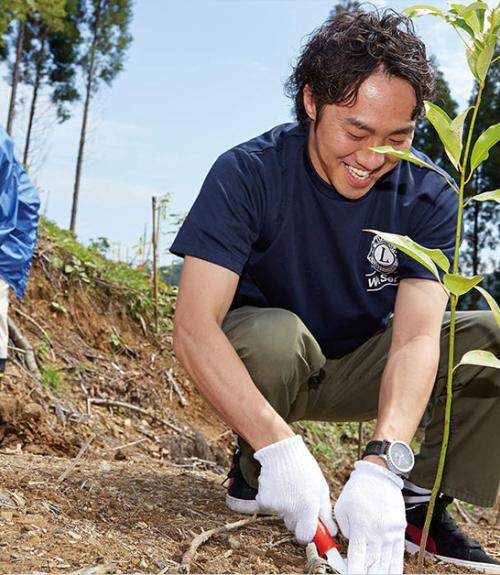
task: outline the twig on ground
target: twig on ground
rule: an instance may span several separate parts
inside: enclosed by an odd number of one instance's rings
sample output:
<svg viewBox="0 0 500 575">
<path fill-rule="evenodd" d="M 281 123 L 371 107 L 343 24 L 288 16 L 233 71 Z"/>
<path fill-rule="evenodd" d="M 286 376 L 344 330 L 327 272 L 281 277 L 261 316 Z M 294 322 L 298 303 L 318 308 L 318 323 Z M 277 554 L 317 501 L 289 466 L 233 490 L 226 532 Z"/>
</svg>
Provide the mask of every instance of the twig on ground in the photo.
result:
<svg viewBox="0 0 500 575">
<path fill-rule="evenodd" d="M 126 448 L 129 447 L 140 444 L 148 440 L 150 438 L 144 437 L 128 443 L 112 448 L 114 452 L 115 451 L 121 450 Z"/>
<path fill-rule="evenodd" d="M 12 318 L 9 315 L 8 320 L 9 335 L 15 346 L 21 349 L 25 352 L 24 355 L 25 362 L 27 367 L 31 373 L 36 379 L 40 379 L 41 375 L 37 364 L 33 349 L 27 338 L 23 334 Z"/>
<path fill-rule="evenodd" d="M 86 441 L 66 471 L 58 478 L 57 483 L 62 483 L 74 469 L 88 448 L 95 437 L 95 435 L 91 435 Z"/>
<path fill-rule="evenodd" d="M 128 403 L 120 401 L 107 399 L 103 398 L 88 398 L 87 401 L 88 404 L 103 405 L 111 407 L 119 407 L 147 415 L 156 421 L 180 434 L 186 435 L 190 436 L 189 432 L 185 431 L 173 424 L 151 413 L 147 410 L 141 407 Z"/>
<path fill-rule="evenodd" d="M 289 535 L 287 536 L 282 538 L 272 543 L 267 544 L 266 546 L 269 550 L 280 545 L 284 543 L 292 542 L 296 539 L 293 535 Z"/>
<path fill-rule="evenodd" d="M 176 381 L 171 368 L 170 368 L 165 371 L 165 373 L 168 381 L 170 385 L 174 392 L 178 395 L 180 403 L 182 407 L 186 407 L 190 404 L 183 395 L 179 386 Z"/>
<path fill-rule="evenodd" d="M 192 541 L 189 548 L 183 555 L 180 566 L 180 572 L 186 573 L 190 573 L 190 566 L 193 561 L 199 547 L 214 535 L 236 529 L 250 524 L 263 522 L 276 519 L 277 518 L 272 516 L 264 517 L 258 517 L 254 515 L 250 518 L 241 520 L 216 528 L 205 531 L 196 536 Z"/>
<path fill-rule="evenodd" d="M 23 349 L 19 348 L 12 345 L 8 345 L 8 349 L 19 353 L 25 354 L 27 352 Z"/>
<path fill-rule="evenodd" d="M 468 524 L 472 523 L 476 523 L 475 522 L 468 512 L 462 507 L 459 501 L 455 499 L 454 501 L 454 505 L 461 518 Z"/>
<path fill-rule="evenodd" d="M 168 565 L 167 565 L 156 574 L 159 575 L 164 575 L 170 572 L 172 568 Z M 172 560 L 166 558 L 162 558 L 162 561 L 164 561 L 171 565 L 173 565 L 178 568 L 179 568 L 180 564 Z"/>
<path fill-rule="evenodd" d="M 153 433 L 148 430 L 140 428 L 139 427 L 138 431 L 147 438 L 154 442 L 155 443 L 161 443 L 161 439 Z"/>
<path fill-rule="evenodd" d="M 85 567 L 81 569 L 67 574 L 68 575 L 100 575 L 111 574 L 116 573 L 116 565 L 112 563 L 108 564 L 100 565 L 93 567 Z"/>
</svg>

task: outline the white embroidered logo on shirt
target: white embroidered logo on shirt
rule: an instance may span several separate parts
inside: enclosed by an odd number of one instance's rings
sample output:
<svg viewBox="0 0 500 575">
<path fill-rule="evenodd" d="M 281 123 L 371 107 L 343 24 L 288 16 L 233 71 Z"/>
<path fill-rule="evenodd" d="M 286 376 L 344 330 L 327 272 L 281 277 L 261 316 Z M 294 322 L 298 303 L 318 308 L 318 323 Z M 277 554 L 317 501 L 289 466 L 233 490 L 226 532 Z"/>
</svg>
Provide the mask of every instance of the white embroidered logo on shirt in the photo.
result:
<svg viewBox="0 0 500 575">
<path fill-rule="evenodd" d="M 378 291 L 389 285 L 398 285 L 399 279 L 396 273 L 399 265 L 397 253 L 396 249 L 390 244 L 384 241 L 379 235 L 373 237 L 370 249 L 367 258 L 374 270 L 371 274 L 366 274 L 368 285 L 367 291 Z"/>
</svg>

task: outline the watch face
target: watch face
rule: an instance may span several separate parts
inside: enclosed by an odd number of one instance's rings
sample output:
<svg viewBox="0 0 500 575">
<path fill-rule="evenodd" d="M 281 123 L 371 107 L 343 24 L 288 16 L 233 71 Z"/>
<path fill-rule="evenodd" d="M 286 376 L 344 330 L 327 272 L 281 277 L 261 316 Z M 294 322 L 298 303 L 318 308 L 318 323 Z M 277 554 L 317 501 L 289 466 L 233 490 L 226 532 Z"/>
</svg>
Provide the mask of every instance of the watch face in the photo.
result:
<svg viewBox="0 0 500 575">
<path fill-rule="evenodd" d="M 393 464 L 400 472 L 405 473 L 409 472 L 413 468 L 414 462 L 414 455 L 409 446 L 404 443 L 399 441 L 396 441 L 391 443 L 387 454 Z"/>
</svg>

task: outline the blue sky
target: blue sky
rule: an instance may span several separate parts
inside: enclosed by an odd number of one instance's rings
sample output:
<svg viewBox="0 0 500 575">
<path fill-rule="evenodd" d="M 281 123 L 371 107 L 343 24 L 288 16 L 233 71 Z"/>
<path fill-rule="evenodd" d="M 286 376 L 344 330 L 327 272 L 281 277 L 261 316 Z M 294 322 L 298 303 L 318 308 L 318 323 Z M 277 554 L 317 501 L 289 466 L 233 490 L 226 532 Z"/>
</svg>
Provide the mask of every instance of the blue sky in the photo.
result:
<svg viewBox="0 0 500 575">
<path fill-rule="evenodd" d="M 92 105 L 89 137 L 81 187 L 77 232 L 81 240 L 106 236 L 120 247 L 122 257 L 131 256 L 150 217 L 152 195 L 171 194 L 170 212 L 186 212 L 194 200 L 206 173 L 217 156 L 230 147 L 291 119 L 290 102 L 283 94 L 283 84 L 306 36 L 324 21 L 335 2 L 314 0 L 136 0 L 132 28 L 133 41 L 123 71 L 111 89 L 103 88 Z M 48 107 L 37 127 L 31 175 L 41 191 L 45 214 L 62 226 L 68 227 L 82 107 L 75 105 L 73 118 L 61 126 L 56 124 Z M 439 20 L 428 17 L 416 20 L 417 30 L 437 59 L 461 108 L 465 107 L 472 85 L 460 42 Z M 14 135 L 18 148 L 23 145 L 28 94 L 20 92 L 26 103 L 19 108 Z M 3 80 L 7 70 L 2 69 L 0 84 L 0 121 L 4 124 L 8 105 L 8 88 Z M 400 10 L 413 2 L 378 0 L 377 4 Z M 161 239 L 162 263 L 171 261 L 166 251 L 173 237 L 164 235 Z"/>
</svg>

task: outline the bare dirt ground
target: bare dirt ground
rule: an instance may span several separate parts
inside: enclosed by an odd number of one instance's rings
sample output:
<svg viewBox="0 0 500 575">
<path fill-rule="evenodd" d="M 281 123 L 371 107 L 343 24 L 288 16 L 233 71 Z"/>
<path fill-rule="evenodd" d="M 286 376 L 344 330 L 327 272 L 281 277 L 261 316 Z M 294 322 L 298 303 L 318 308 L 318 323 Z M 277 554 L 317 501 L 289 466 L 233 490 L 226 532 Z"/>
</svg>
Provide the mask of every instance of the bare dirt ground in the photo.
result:
<svg viewBox="0 0 500 575">
<path fill-rule="evenodd" d="M 204 403 L 172 355 L 169 331 L 154 339 L 104 291 L 98 292 L 87 287 L 65 285 L 37 262 L 24 306 L 13 303 L 11 314 L 35 350 L 41 366 L 56 367 L 61 376 L 50 388 L 36 380 L 26 369 L 22 353 L 12 349 L 7 373 L 0 385 L 0 573 L 70 573 L 96 565 L 102 573 L 172 573 L 189 570 L 193 573 L 305 573 L 306 567 L 305 549 L 295 544 L 280 520 L 273 518 L 260 519 L 229 531 L 224 527 L 245 518 L 226 510 L 224 482 L 233 436 Z M 490 553 L 498 557 L 500 538 L 495 512 L 480 509 L 468 510 L 469 521 L 463 528 L 477 538 Z M 327 457 L 319 457 L 336 498 L 353 462 L 341 449 L 332 465 Z M 215 528 L 224 528 L 207 539 L 190 557 L 185 556 L 198 534 Z M 427 573 L 458 572 L 456 568 L 428 564 Z M 405 572 L 416 573 L 415 559 L 408 557 Z M 109 405 L 119 400 L 126 405 Z"/>
</svg>

